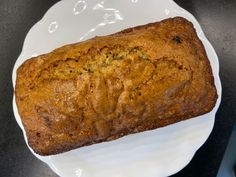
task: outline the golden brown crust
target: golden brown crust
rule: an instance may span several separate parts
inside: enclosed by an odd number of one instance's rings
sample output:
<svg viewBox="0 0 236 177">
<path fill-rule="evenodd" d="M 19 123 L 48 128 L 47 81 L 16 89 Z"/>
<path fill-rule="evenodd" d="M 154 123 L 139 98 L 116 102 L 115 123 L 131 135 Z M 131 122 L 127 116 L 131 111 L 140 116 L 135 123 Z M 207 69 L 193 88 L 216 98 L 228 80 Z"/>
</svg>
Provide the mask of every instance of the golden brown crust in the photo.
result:
<svg viewBox="0 0 236 177">
<path fill-rule="evenodd" d="M 184 18 L 176 17 L 159 22 L 128 29 L 112 35 L 94 38 L 80 43 L 67 45 L 57 49 L 47 54 L 32 58 L 23 63 L 17 70 L 16 91 L 16 102 L 28 139 L 29 144 L 35 152 L 41 155 L 47 155 L 61 153 L 75 148 L 100 142 L 109 141 L 129 134 L 157 128 L 206 113 L 212 110 L 216 102 L 217 96 L 211 69 L 205 50 L 195 31 L 193 25 Z"/>
</svg>

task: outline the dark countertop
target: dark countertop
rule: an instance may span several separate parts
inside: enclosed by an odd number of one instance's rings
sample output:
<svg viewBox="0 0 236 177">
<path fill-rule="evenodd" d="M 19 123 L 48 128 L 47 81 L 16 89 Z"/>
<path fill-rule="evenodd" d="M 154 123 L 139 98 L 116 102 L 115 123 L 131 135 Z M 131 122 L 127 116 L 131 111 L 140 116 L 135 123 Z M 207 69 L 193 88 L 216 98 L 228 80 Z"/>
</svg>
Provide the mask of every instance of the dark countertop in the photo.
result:
<svg viewBox="0 0 236 177">
<path fill-rule="evenodd" d="M 49 7 L 59 0 L 1 0 L 0 3 L 0 177 L 11 177 L 15 176 L 22 177 L 38 177 L 47 176 L 54 177 L 56 176 L 47 165 L 40 161 L 32 155 L 26 145 L 21 131 L 14 118 L 12 108 L 12 95 L 13 91 L 11 79 L 13 66 L 17 58 L 21 51 L 24 39 L 29 29 L 39 20 L 40 20 Z M 215 177 L 216 175 L 226 147 L 236 118 L 236 26 L 236 0 L 200 0 L 196 1 L 192 0 L 175 0 L 178 4 L 193 14 L 201 25 L 205 34 L 215 49 L 218 55 L 220 64 L 220 74 L 223 90 L 222 100 L 221 105 L 217 113 L 214 129 L 206 143 L 199 149 L 190 163 L 184 169 L 174 176 L 177 177 L 181 176 L 192 177 Z"/>
</svg>

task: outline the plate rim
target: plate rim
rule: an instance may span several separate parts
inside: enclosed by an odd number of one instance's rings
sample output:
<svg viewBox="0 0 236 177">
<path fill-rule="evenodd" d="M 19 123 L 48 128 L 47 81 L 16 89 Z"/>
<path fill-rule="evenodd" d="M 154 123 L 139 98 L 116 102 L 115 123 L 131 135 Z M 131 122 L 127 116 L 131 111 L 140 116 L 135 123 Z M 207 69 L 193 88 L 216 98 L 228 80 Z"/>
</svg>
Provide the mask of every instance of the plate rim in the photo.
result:
<svg viewBox="0 0 236 177">
<path fill-rule="evenodd" d="M 206 138 L 191 155 L 188 159 L 186 163 L 173 173 L 173 171 L 170 175 L 176 174 L 188 165 L 200 147 L 202 147 L 209 137 L 213 129 L 215 122 L 215 117 L 220 105 L 222 97 L 222 87 L 220 78 L 219 73 L 220 68 L 219 67 L 219 59 L 215 50 L 205 35 L 199 23 L 195 17 L 189 12 L 180 6 L 173 0 L 167 0 L 170 4 L 174 5 L 177 10 L 186 15 L 190 18 L 186 18 L 193 23 L 196 30 L 197 31 L 196 26 L 201 33 L 201 38 L 197 32 L 199 38 L 200 38 L 205 48 L 205 44 L 206 45 L 211 48 L 211 52 L 214 56 L 217 68 L 211 70 L 216 74 L 215 76 L 213 72 L 214 81 L 215 85 L 218 84 L 217 92 L 218 96 L 217 101 L 214 107 L 210 113 L 211 113 L 213 117 L 213 121 L 210 133 L 206 136 Z M 24 52 L 25 47 L 27 44 L 27 39 L 32 31 L 44 22 L 49 12 L 50 11 L 66 1 L 67 0 L 61 0 L 52 5 L 44 14 L 42 18 L 31 27 L 25 36 L 21 51 L 14 65 L 12 72 L 13 95 L 13 97 L 12 101 L 14 117 L 15 117 L 17 123 L 21 129 L 25 140 L 28 147 L 34 156 L 48 165 L 56 174 L 60 176 L 60 172 L 58 170 L 46 157 L 50 158 L 50 156 L 41 156 L 35 153 L 32 149 L 28 144 L 28 142 L 25 130 L 22 123 L 21 119 L 17 119 L 18 116 L 20 118 L 16 104 L 15 99 L 15 86 L 16 78 L 17 64 L 23 62 L 19 62 L 19 60 L 23 54 Z M 211 59 L 209 59 L 210 64 L 211 63 Z M 180 13 L 179 16 L 183 16 Z"/>
</svg>

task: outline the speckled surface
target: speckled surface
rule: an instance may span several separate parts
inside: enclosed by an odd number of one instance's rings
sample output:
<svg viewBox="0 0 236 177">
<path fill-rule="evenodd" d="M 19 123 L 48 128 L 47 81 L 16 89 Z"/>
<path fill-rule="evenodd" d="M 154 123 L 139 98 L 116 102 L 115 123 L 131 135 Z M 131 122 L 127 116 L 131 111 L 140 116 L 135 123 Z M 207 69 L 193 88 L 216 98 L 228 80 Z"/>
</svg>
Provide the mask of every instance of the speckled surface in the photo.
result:
<svg viewBox="0 0 236 177">
<path fill-rule="evenodd" d="M 13 116 L 12 109 L 12 93 L 11 72 L 15 61 L 19 54 L 26 34 L 33 24 L 39 20 L 50 6 L 58 1 L 48 1 L 44 0 L 40 1 L 34 0 L 2 0 L 0 3 L 0 34 L 1 38 L 0 43 L 0 78 L 1 82 L 0 89 L 0 131 L 0 158 L 0 176 L 30 176 L 34 177 L 41 176 L 56 176 L 46 165 L 35 158 L 28 149 L 23 138 L 22 133 Z M 215 49 L 218 55 L 220 63 L 220 73 L 223 90 L 223 95 L 221 105 L 216 116 L 216 122 L 211 136 L 198 152 L 189 165 L 180 172 L 173 176 L 216 176 L 221 160 L 231 132 L 236 115 L 236 95 L 234 94 L 236 90 L 236 82 L 232 82 L 236 79 L 236 43 L 235 45 L 236 37 L 235 20 L 236 16 L 235 12 L 236 4 L 234 0 L 223 1 L 217 0 L 213 1 L 203 0 L 196 1 L 191 0 L 175 1 L 194 15 L 201 25 L 205 34 Z"/>
<path fill-rule="evenodd" d="M 16 103 L 27 134 L 29 145 L 38 153 L 42 155 L 49 155 L 59 153 L 87 145 L 112 140 L 131 134 L 161 127 L 200 115 L 211 111 L 215 105 L 217 98 L 216 88 L 213 81 L 213 76 L 209 62 L 202 45 L 192 24 L 183 18 L 177 17 L 167 19 L 163 21 L 139 27 L 135 27 L 113 35 L 93 38 L 85 42 L 69 45 L 59 48 L 48 54 L 29 59 L 17 69 L 16 92 Z"/>
</svg>

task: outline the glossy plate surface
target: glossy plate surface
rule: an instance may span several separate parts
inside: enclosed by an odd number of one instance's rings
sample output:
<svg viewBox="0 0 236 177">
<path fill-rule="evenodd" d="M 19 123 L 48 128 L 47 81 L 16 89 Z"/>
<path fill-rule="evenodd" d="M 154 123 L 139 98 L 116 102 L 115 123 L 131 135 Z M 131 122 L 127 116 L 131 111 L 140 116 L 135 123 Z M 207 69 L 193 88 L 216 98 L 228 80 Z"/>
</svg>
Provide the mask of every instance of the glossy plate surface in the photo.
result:
<svg viewBox="0 0 236 177">
<path fill-rule="evenodd" d="M 192 22 L 197 31 L 199 38 L 202 40 L 212 67 L 216 86 L 219 97 L 216 105 L 213 110 L 209 113 L 199 117 L 154 130 L 127 136 L 114 141 L 94 145 L 77 149 L 57 155 L 44 157 L 36 154 L 30 149 L 35 156 L 46 163 L 59 175 L 65 177 L 159 177 L 168 176 L 177 172 L 186 166 L 190 161 L 196 152 L 203 144 L 211 133 L 214 124 L 215 114 L 219 106 L 221 98 L 221 85 L 219 77 L 219 64 L 217 56 L 213 48 L 204 35 L 199 24 L 193 16 L 185 10 L 180 7 L 171 0 L 66 0 L 62 0 L 49 9 L 41 21 L 35 24 L 27 34 L 21 54 L 17 60 L 14 68 L 12 78 L 14 87 L 16 78 L 16 70 L 24 61 L 30 57 L 49 52 L 56 48 L 66 44 L 82 41 L 98 35 L 105 35 L 114 33 L 126 28 L 158 21 L 167 18 L 177 16 L 181 16 Z M 25 140 L 27 141 L 22 123 L 16 107 L 15 99 L 13 99 L 13 107 L 16 120 L 23 131 Z"/>
</svg>

